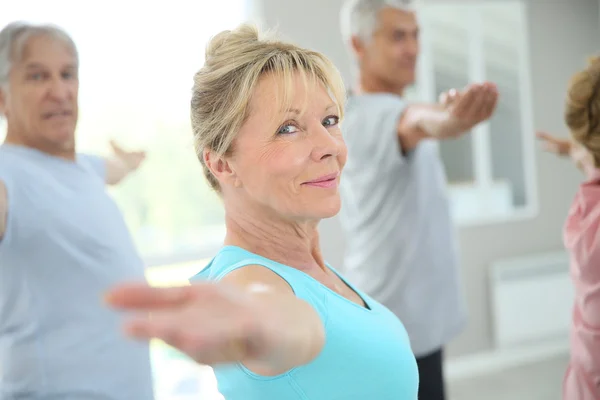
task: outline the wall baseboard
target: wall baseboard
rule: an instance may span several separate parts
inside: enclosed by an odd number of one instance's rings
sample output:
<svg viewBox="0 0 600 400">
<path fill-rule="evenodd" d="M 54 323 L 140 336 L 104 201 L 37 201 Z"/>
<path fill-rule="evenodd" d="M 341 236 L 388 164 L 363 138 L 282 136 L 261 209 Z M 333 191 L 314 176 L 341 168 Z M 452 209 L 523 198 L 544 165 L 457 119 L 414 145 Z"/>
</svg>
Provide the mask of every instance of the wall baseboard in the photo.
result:
<svg viewBox="0 0 600 400">
<path fill-rule="evenodd" d="M 568 340 L 564 338 L 533 344 L 524 345 L 507 349 L 501 349 L 473 354 L 450 359 L 445 362 L 445 376 L 448 381 L 453 381 L 496 373 L 511 368 L 538 362 L 554 357 L 568 354 L 569 348 Z"/>
</svg>

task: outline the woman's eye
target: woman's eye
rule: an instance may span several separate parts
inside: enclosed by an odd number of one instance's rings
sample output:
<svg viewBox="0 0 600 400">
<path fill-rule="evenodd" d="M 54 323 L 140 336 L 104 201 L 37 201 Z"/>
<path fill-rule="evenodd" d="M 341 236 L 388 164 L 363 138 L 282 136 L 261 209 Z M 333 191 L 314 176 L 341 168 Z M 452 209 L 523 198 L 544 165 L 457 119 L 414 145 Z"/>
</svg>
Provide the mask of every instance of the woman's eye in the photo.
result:
<svg viewBox="0 0 600 400">
<path fill-rule="evenodd" d="M 337 125 L 339 122 L 339 117 L 332 115 L 333 116 L 329 116 L 323 121 L 323 125 L 327 127 Z"/>
<path fill-rule="evenodd" d="M 298 129 L 295 125 L 291 124 L 286 124 L 279 128 L 278 133 L 279 134 L 289 134 L 294 133 L 298 131 Z"/>
</svg>

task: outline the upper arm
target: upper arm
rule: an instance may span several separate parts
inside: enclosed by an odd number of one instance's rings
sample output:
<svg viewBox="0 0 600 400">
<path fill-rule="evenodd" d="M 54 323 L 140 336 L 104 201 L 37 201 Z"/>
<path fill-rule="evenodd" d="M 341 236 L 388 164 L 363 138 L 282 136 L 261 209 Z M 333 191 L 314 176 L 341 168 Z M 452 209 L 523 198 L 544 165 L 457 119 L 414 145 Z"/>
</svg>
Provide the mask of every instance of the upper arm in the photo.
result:
<svg viewBox="0 0 600 400">
<path fill-rule="evenodd" d="M 273 364 L 266 363 L 255 360 L 247 360 L 239 363 L 252 372 L 260 376 L 276 376 L 311 360 L 319 354 L 325 342 L 324 335 L 324 324 L 320 315 L 312 305 L 296 296 L 291 286 L 280 276 L 266 267 L 255 265 L 248 265 L 240 268 L 229 273 L 222 278 L 221 282 L 240 288 L 251 295 L 253 299 L 270 305 L 277 310 L 277 315 L 286 315 L 279 322 L 292 329 L 295 333 L 305 331 L 307 335 L 301 335 L 302 339 L 296 341 L 293 352 L 297 352 L 296 356 L 285 355 L 277 362 Z"/>
<path fill-rule="evenodd" d="M 407 108 L 404 102 L 395 101 L 387 104 L 379 110 L 374 117 L 371 135 L 369 139 L 373 146 L 370 151 L 377 161 L 386 165 L 395 165 L 404 161 L 404 156 L 412 149 L 416 147 L 416 143 L 408 143 L 401 134 L 399 130 L 405 117 Z"/>
<path fill-rule="evenodd" d="M 129 173 L 129 169 L 119 158 L 115 157 L 106 158 L 93 155 L 82 154 L 80 156 L 105 183 L 109 185 L 115 185 L 122 181 L 125 176 Z"/>
<path fill-rule="evenodd" d="M 224 276 L 220 281 L 238 287 L 246 291 L 262 297 L 273 297 L 286 296 L 295 297 L 294 291 L 291 287 L 284 279 L 274 272 L 267 268 L 259 265 L 248 265 L 235 270 Z"/>
<path fill-rule="evenodd" d="M 8 212 L 8 196 L 6 186 L 4 182 L 0 180 L 0 240 L 3 238 L 6 231 Z"/>
<path fill-rule="evenodd" d="M 406 103 L 400 99 L 388 97 L 382 97 L 370 98 L 366 97 L 357 99 L 349 104 L 346 115 L 341 127 L 349 152 L 349 160 L 354 160 L 359 168 L 362 163 L 375 162 L 379 168 L 387 169 L 388 166 L 395 166 L 404 162 L 404 154 L 402 150 L 398 128 L 406 107 Z"/>
</svg>

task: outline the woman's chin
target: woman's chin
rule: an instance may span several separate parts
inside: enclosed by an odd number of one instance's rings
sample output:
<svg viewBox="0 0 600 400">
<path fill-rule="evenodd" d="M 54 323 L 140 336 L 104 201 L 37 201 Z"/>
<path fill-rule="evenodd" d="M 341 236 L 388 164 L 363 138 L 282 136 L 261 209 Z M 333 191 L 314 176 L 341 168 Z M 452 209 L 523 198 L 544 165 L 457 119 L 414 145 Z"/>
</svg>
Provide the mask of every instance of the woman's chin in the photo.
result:
<svg viewBox="0 0 600 400">
<path fill-rule="evenodd" d="M 339 198 L 333 201 L 324 201 L 318 205 L 318 210 L 313 210 L 316 215 L 317 219 L 325 219 L 335 217 L 339 212 L 341 208 L 341 202 Z"/>
</svg>

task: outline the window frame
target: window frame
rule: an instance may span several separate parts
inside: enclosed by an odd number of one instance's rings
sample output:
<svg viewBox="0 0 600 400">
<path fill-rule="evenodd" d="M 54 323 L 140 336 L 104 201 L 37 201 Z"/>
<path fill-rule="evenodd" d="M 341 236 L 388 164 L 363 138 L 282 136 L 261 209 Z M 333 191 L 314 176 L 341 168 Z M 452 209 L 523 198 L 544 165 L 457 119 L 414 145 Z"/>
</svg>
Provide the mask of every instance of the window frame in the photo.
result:
<svg viewBox="0 0 600 400">
<path fill-rule="evenodd" d="M 539 215 L 539 207 L 536 162 L 532 98 L 532 84 L 528 26 L 527 21 L 528 12 L 526 4 L 520 0 L 505 0 L 503 4 L 514 6 L 519 12 L 519 27 L 523 40 L 520 41 L 518 49 L 518 66 L 519 92 L 521 107 L 520 123 L 523 160 L 523 172 L 527 205 L 514 208 L 511 212 L 500 215 L 487 215 L 483 211 L 470 217 L 457 215 L 458 185 L 448 181 L 448 189 L 454 222 L 460 227 L 468 227 L 495 224 L 532 219 Z M 453 1 L 433 2 L 422 7 L 424 9 L 440 6 L 448 7 L 449 5 L 464 6 L 468 3 L 469 11 L 464 25 L 468 30 L 468 61 L 469 65 L 468 82 L 484 81 L 486 77 L 485 51 L 483 37 L 483 20 L 479 16 L 486 4 L 472 4 L 464 1 L 454 0 Z M 490 123 L 486 122 L 475 127 L 470 134 L 473 159 L 474 183 L 473 192 L 480 191 L 479 197 L 484 203 L 493 190 L 492 161 L 492 154 L 490 136 Z M 421 18 L 421 52 L 416 85 L 416 90 L 419 98 L 424 101 L 434 103 L 438 101 L 435 91 L 436 83 L 432 40 L 427 18 Z"/>
</svg>

